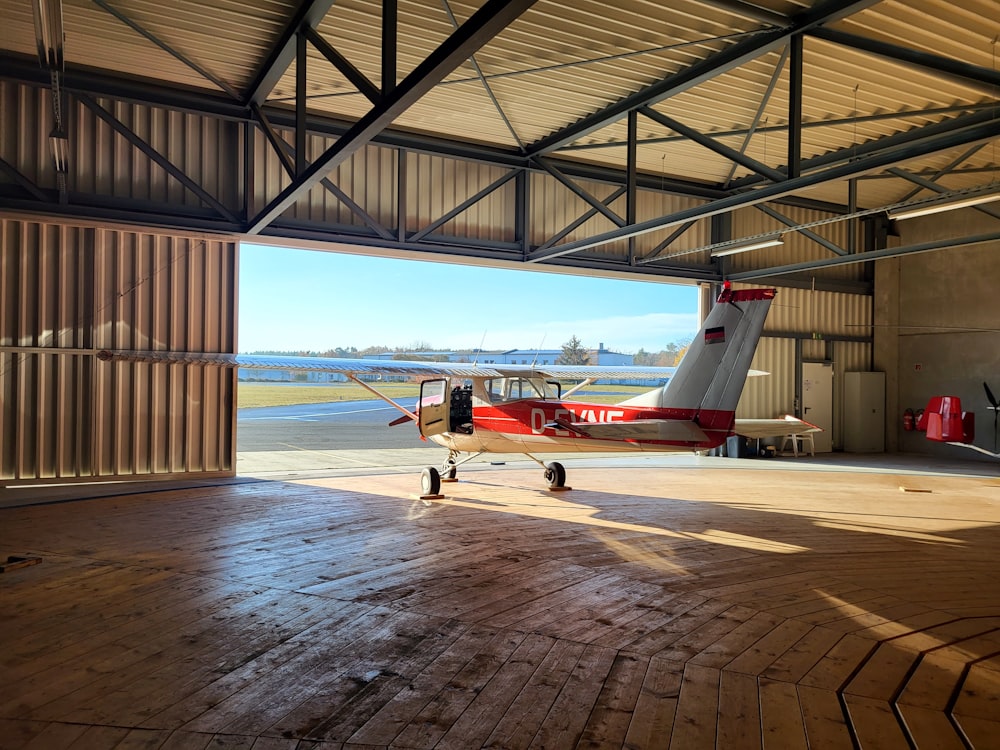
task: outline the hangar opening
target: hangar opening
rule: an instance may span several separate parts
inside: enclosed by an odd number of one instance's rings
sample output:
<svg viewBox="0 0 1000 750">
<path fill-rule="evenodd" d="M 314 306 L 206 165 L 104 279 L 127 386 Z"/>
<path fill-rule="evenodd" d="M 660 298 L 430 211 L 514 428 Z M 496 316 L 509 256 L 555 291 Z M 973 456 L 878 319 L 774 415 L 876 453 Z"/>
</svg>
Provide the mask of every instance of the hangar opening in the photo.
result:
<svg viewBox="0 0 1000 750">
<path fill-rule="evenodd" d="M 1000 241 L 998 15 L 995 0 L 622 0 L 273 0 L 269 3 L 0 0 L 0 582 L 4 595 L 0 743 L 16 747 L 739 747 L 995 747 L 999 613 L 996 452 Z M 567 476 L 546 465 L 546 486 L 493 467 L 447 491 L 390 473 L 278 482 L 240 481 L 237 463 L 237 370 L 227 364 L 239 350 L 240 244 L 259 243 L 691 285 L 701 296 L 763 306 L 777 287 L 751 367 L 772 373 L 748 381 L 734 419 L 810 418 L 821 402 L 829 424 L 813 457 L 690 465 L 669 475 L 609 461 Z M 624 425 L 546 412 L 542 403 L 527 424 L 580 436 L 671 429 L 659 417 Z M 725 319 L 699 338 L 701 353 L 731 352 Z M 923 433 L 906 417 L 942 397 L 939 423 Z M 691 443 L 720 423 L 685 418 L 680 428 Z M 84 483 L 115 484 L 110 497 L 58 504 L 85 495 Z M 926 439 L 959 435 L 973 447 Z M 834 472 L 828 457 L 854 457 Z M 976 412 L 974 436 L 961 411 Z"/>
</svg>

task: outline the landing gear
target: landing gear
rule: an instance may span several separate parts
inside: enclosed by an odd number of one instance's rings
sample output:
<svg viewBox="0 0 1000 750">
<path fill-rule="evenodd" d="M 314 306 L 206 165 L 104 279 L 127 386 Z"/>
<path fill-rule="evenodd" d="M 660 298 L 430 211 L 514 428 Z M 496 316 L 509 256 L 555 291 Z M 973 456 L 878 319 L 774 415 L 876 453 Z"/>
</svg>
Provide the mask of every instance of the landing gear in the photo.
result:
<svg viewBox="0 0 1000 750">
<path fill-rule="evenodd" d="M 441 476 L 437 469 L 433 467 L 425 467 L 421 474 L 421 489 L 423 495 L 428 496 L 439 495 L 441 486 Z"/>
<path fill-rule="evenodd" d="M 457 481 L 457 462 L 454 456 L 449 455 L 449 458 L 446 460 L 441 469 L 442 481 L 451 482 Z"/>
<path fill-rule="evenodd" d="M 544 478 L 550 489 L 561 489 L 565 488 L 566 473 L 562 464 L 558 462 L 552 462 L 544 465 Z"/>
</svg>

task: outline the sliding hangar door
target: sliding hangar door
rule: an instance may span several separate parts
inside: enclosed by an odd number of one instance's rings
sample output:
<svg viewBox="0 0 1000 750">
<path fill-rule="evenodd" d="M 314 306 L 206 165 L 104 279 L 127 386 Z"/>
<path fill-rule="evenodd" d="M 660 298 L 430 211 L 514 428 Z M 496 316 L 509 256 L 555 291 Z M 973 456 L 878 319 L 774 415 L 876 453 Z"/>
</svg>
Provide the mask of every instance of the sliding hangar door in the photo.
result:
<svg viewBox="0 0 1000 750">
<path fill-rule="evenodd" d="M 828 368 L 832 379 L 828 448 L 845 448 L 845 373 L 878 370 L 887 373 L 885 435 L 890 449 L 929 450 L 899 428 L 899 414 L 944 387 L 974 405 L 999 349 L 983 343 L 995 328 L 997 211 L 984 205 L 902 222 L 889 217 L 900 206 L 991 195 L 998 163 L 995 50 L 980 32 L 992 3 L 925 0 L 915 4 L 829 0 L 770 9 L 758 4 L 691 0 L 657 5 L 491 0 L 447 13 L 436 3 L 277 3 L 230 12 L 218 4 L 182 0 L 169 6 L 0 2 L 6 24 L 0 40 L 0 479 L 5 483 L 232 475 L 235 465 L 235 372 L 188 366 L 101 362 L 101 349 L 235 352 L 239 241 L 702 285 L 707 300 L 722 283 L 781 288 L 753 366 L 772 375 L 747 382 L 739 417 L 803 414 L 813 364 Z M 738 244 L 761 241 L 769 247 L 734 254 Z"/>
</svg>

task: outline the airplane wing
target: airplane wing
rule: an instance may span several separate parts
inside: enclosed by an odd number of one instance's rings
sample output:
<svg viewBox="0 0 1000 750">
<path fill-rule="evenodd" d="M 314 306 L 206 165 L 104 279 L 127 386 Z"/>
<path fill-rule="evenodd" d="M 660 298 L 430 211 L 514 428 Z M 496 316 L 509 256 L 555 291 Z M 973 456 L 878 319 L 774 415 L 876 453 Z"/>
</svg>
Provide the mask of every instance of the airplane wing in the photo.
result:
<svg viewBox="0 0 1000 750">
<path fill-rule="evenodd" d="M 359 359 L 238 354 L 225 354 L 149 351 L 105 351 L 98 352 L 99 359 L 158 363 L 181 363 L 259 369 L 333 372 L 349 375 L 408 375 L 434 377 L 540 377 L 559 379 L 612 378 L 622 380 L 668 380 L 677 368 L 669 367 L 610 365 L 587 366 L 581 365 L 531 365 L 412 361 L 381 359 Z"/>
<path fill-rule="evenodd" d="M 814 432 L 823 432 L 822 428 L 787 414 L 784 418 L 768 419 L 736 419 L 734 430 L 736 434 L 753 439 L 772 437 L 794 434 L 802 434 Z"/>
<path fill-rule="evenodd" d="M 678 420 L 648 419 L 617 422 L 570 422 L 558 420 L 545 425 L 547 427 L 566 430 L 588 437 L 597 439 L 636 440 L 644 441 L 657 440 L 702 442 L 709 438 L 693 421 Z"/>
</svg>

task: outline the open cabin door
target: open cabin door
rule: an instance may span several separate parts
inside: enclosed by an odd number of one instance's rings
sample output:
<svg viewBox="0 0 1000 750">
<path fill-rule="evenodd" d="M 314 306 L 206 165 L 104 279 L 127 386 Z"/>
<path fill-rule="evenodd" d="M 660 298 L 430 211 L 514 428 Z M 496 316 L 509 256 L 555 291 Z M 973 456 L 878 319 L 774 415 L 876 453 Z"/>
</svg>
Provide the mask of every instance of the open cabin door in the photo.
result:
<svg viewBox="0 0 1000 750">
<path fill-rule="evenodd" d="M 443 379 L 426 380 L 421 383 L 419 407 L 419 430 L 421 435 L 426 438 L 448 431 L 450 426 L 449 380 Z"/>
</svg>

